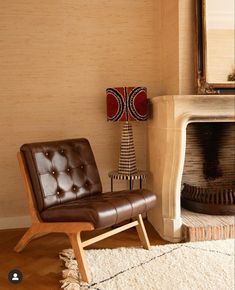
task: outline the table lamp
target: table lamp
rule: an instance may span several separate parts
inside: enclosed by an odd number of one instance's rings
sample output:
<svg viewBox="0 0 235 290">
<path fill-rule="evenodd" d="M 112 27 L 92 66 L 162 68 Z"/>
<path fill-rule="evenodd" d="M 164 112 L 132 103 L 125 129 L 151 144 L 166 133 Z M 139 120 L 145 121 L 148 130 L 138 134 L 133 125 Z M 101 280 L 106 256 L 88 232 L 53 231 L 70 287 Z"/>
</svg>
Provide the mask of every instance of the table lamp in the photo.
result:
<svg viewBox="0 0 235 290">
<path fill-rule="evenodd" d="M 108 121 L 122 121 L 124 122 L 123 126 L 121 143 L 120 150 L 119 163 L 118 174 L 130 175 L 138 173 L 137 172 L 135 151 L 133 137 L 132 124 L 129 122 L 136 121 L 143 121 L 147 120 L 148 116 L 147 99 L 147 91 L 145 87 L 118 87 L 114 88 L 109 88 L 106 90 L 107 104 L 107 117 Z"/>
</svg>

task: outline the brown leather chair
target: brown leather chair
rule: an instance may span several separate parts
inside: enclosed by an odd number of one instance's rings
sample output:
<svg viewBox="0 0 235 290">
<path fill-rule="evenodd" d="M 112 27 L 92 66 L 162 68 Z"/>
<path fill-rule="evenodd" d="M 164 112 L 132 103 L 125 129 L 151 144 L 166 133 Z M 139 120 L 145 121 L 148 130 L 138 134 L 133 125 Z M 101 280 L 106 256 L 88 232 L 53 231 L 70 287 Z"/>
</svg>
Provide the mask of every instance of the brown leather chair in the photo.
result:
<svg viewBox="0 0 235 290">
<path fill-rule="evenodd" d="M 15 251 L 19 252 L 35 237 L 54 232 L 62 232 L 68 235 L 76 257 L 82 280 L 89 282 L 90 278 L 89 272 L 85 260 L 83 248 L 91 244 L 132 227 L 136 227 L 140 239 L 144 248 L 149 249 L 149 241 L 145 229 L 141 215 L 154 206 L 156 199 L 154 194 L 146 190 L 123 191 L 102 193 L 102 186 L 93 153 L 88 140 L 84 139 L 75 139 L 71 140 L 67 140 L 39 143 L 26 144 L 22 146 L 18 156 L 21 171 L 24 181 L 25 188 L 28 196 L 29 207 L 32 220 L 31 226 L 15 247 Z M 81 241 L 80 235 L 81 231 L 90 231 L 96 229 L 107 228 L 120 223 L 124 221 L 128 221 L 127 223 L 86 241 Z M 130 219 L 135 220 L 130 222 Z"/>
</svg>

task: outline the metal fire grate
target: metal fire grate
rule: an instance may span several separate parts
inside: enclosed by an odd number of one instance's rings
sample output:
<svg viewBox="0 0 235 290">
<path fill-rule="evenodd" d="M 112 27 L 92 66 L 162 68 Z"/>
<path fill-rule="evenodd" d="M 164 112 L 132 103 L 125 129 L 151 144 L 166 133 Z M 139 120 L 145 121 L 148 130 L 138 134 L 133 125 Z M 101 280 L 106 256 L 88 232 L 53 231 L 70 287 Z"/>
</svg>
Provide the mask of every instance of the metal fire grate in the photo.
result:
<svg viewBox="0 0 235 290">
<path fill-rule="evenodd" d="M 183 189 L 181 193 L 181 203 L 184 208 L 201 213 L 221 215 L 235 215 L 235 188 L 207 188 L 192 186 L 188 184 L 184 184 Z"/>
</svg>

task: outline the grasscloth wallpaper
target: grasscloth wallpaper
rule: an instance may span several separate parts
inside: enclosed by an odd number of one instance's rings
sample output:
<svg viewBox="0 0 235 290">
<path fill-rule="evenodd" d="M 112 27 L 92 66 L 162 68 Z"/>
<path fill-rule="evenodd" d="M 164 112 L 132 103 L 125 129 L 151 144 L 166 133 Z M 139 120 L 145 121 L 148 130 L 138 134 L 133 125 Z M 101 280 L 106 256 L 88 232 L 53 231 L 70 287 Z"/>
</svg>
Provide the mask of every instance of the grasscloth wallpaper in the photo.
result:
<svg viewBox="0 0 235 290">
<path fill-rule="evenodd" d="M 176 62 L 170 63 L 165 53 L 164 63 L 162 57 L 163 48 L 170 52 L 171 43 L 169 41 L 163 46 L 162 41 L 165 31 L 162 27 L 173 14 L 178 16 L 178 10 L 165 12 L 164 1 L 148 0 L 42 0 L 14 0 L 8 1 L 0 0 L 0 138 L 0 229 L 4 222 L 9 226 L 19 226 L 25 224 L 28 213 L 26 200 L 16 158 L 16 153 L 22 143 L 68 138 L 85 137 L 89 139 L 93 148 L 105 191 L 110 189 L 107 171 L 117 168 L 121 127 L 121 123 L 107 123 L 106 117 L 105 88 L 116 86 L 147 86 L 149 98 L 165 93 L 167 84 L 171 87 L 171 81 L 163 83 L 163 66 L 173 67 L 173 71 L 179 72 L 178 62 L 179 52 L 176 51 Z M 134 132 L 138 167 L 145 169 L 147 165 L 146 161 L 147 141 L 147 123 L 134 124 Z M 178 9 L 178 1 L 174 0 L 174 6 Z M 124 188 L 126 184 L 116 184 L 120 188 Z M 178 88 L 169 93 L 179 93 Z M 168 58 L 173 61 L 174 57 Z M 164 39 L 168 39 L 166 34 Z"/>
</svg>

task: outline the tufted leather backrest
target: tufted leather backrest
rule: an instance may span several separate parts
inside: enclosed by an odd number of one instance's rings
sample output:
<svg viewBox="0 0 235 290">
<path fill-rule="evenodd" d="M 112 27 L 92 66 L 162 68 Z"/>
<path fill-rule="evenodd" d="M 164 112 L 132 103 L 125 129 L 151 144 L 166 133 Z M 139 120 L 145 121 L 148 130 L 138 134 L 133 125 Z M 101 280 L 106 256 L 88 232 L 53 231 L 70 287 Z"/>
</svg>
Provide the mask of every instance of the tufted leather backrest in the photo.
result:
<svg viewBox="0 0 235 290">
<path fill-rule="evenodd" d="M 102 192 L 102 188 L 100 179 L 93 153 L 88 140 L 81 138 L 83 139 L 76 139 L 38 143 L 24 144 L 21 148 L 29 173 L 39 212 L 56 204 L 60 204 L 71 201 Z"/>
</svg>

